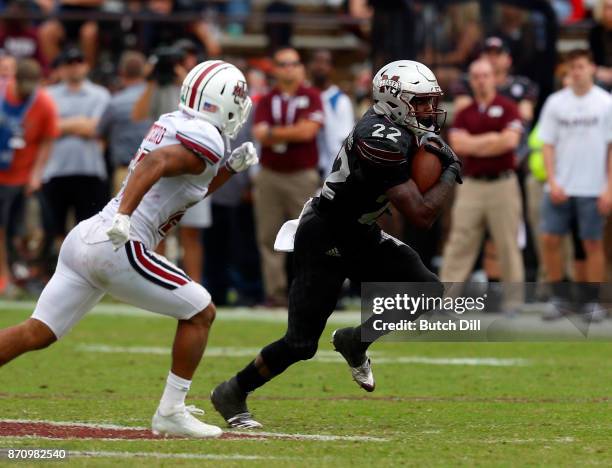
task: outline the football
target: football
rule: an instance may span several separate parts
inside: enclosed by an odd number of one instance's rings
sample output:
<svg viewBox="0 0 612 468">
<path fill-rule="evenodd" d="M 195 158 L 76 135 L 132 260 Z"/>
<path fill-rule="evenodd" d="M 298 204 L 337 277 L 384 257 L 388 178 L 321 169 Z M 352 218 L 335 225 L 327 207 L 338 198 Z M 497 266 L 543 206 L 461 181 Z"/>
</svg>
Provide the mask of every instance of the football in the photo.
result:
<svg viewBox="0 0 612 468">
<path fill-rule="evenodd" d="M 413 158 L 411 169 L 411 176 L 421 193 L 427 192 L 439 179 L 442 172 L 442 166 L 438 157 L 434 154 L 427 151 L 424 146 L 420 146 Z"/>
</svg>

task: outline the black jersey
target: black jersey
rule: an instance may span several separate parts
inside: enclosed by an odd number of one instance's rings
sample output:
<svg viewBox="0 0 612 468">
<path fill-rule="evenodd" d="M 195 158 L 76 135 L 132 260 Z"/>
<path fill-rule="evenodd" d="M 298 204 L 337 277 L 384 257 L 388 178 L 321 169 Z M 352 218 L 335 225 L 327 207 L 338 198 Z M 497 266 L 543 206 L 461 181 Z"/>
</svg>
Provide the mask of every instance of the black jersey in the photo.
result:
<svg viewBox="0 0 612 468">
<path fill-rule="evenodd" d="M 332 171 L 325 181 L 320 196 L 313 200 L 312 206 L 322 217 L 343 228 L 350 228 L 356 226 L 369 226 L 388 209 L 389 202 L 385 194 L 389 188 L 407 181 L 410 177 L 411 161 L 418 147 L 417 139 L 411 131 L 394 123 L 384 115 L 379 115 L 371 108 L 361 118 L 345 141 L 333 165 Z"/>
</svg>

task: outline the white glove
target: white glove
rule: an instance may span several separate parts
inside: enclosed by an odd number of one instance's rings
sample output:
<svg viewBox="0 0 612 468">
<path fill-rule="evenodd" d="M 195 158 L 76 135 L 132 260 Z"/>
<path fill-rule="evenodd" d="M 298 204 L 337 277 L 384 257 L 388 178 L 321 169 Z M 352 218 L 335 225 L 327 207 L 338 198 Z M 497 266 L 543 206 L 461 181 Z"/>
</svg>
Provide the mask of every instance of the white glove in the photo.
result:
<svg viewBox="0 0 612 468">
<path fill-rule="evenodd" d="M 259 161 L 256 150 L 252 142 L 245 142 L 233 151 L 227 160 L 226 165 L 232 172 L 236 173 L 245 171 L 250 167 L 256 165 Z"/>
<path fill-rule="evenodd" d="M 106 232 L 113 245 L 115 251 L 122 247 L 129 240 L 130 226 L 130 216 L 123 214 L 118 213 L 114 216 L 111 228 Z"/>
</svg>

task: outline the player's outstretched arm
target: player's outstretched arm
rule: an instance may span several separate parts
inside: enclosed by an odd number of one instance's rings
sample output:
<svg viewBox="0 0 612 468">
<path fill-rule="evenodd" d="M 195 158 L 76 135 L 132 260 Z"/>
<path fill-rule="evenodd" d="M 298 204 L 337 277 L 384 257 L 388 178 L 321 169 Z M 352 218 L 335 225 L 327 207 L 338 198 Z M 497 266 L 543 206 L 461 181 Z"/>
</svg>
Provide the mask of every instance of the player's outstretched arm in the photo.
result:
<svg viewBox="0 0 612 468">
<path fill-rule="evenodd" d="M 259 162 L 256 150 L 252 142 L 246 142 L 234 150 L 228 158 L 225 164 L 218 172 L 211 182 L 208 189 L 207 196 L 213 193 L 235 174 L 241 172 L 245 171 Z"/>
<path fill-rule="evenodd" d="M 207 166 L 205 161 L 183 145 L 178 144 L 163 147 L 155 150 L 148 154 L 135 166 L 134 171 L 129 178 L 118 210 L 120 214 L 131 215 L 149 189 L 162 177 L 171 177 L 189 174 L 197 175 L 203 173 Z"/>
<path fill-rule="evenodd" d="M 386 193 L 389 200 L 409 221 L 413 225 L 421 229 L 429 229 L 441 212 L 457 180 L 457 176 L 459 169 L 454 166 L 449 166 L 442 174 L 437 184 L 424 194 L 421 193 L 412 179 L 388 189 Z"/>
<path fill-rule="evenodd" d="M 120 248 L 129 240 L 130 226 L 130 217 L 139 204 L 146 193 L 160 178 L 178 176 L 188 174 L 200 174 L 206 170 L 206 162 L 190 150 L 180 144 L 166 146 L 155 150 L 147 154 L 135 166 L 129 178 L 111 227 L 107 232 L 108 236 L 116 250 Z"/>
</svg>

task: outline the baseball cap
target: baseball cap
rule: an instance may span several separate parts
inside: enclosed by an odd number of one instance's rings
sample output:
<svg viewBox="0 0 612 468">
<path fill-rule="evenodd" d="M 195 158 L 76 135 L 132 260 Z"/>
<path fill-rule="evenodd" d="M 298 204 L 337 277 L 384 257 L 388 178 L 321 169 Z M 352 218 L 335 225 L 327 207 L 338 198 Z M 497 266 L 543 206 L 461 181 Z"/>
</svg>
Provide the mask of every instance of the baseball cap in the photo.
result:
<svg viewBox="0 0 612 468">
<path fill-rule="evenodd" d="M 62 52 L 60 56 L 60 63 L 63 64 L 78 62 L 84 62 L 84 56 L 80 49 L 76 47 L 69 47 Z"/>
<path fill-rule="evenodd" d="M 483 51 L 487 52 L 488 51 L 495 51 L 499 52 L 510 53 L 510 49 L 506 43 L 503 39 L 497 36 L 491 36 L 486 38 L 484 42 Z"/>
</svg>

